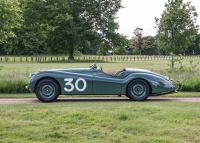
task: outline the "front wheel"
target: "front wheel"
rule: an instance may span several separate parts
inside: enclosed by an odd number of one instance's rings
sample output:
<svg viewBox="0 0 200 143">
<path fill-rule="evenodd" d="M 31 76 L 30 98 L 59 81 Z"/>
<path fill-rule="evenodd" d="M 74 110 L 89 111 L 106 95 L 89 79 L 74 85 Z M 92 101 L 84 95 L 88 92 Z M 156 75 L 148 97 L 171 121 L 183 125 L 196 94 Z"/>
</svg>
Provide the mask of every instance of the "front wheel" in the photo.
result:
<svg viewBox="0 0 200 143">
<path fill-rule="evenodd" d="M 136 79 L 136 80 L 131 81 L 128 86 L 127 89 L 127 96 L 131 99 L 135 101 L 143 101 L 147 99 L 150 93 L 150 88 L 148 83 L 144 80 L 140 79 Z"/>
<path fill-rule="evenodd" d="M 59 86 L 55 80 L 48 78 L 44 79 L 43 79 L 38 82 L 36 88 L 36 92 L 35 92 L 38 99 L 43 102 L 51 102 L 58 98 L 60 92 L 58 91 L 60 91 Z"/>
</svg>

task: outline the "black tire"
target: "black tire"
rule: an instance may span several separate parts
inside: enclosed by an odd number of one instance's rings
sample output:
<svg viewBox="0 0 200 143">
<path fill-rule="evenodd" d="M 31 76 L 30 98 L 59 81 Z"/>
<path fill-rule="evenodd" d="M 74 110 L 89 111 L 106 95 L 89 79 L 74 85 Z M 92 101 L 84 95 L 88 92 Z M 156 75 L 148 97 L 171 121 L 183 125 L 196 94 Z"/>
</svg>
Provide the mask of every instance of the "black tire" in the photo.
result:
<svg viewBox="0 0 200 143">
<path fill-rule="evenodd" d="M 150 88 L 148 83 L 144 80 L 140 79 L 136 79 L 136 80 L 131 81 L 128 86 L 127 89 L 127 97 L 128 97 L 133 100 L 136 101 L 143 101 L 147 99 L 150 94 Z"/>
<path fill-rule="evenodd" d="M 126 92 L 125 96 L 128 98 L 130 98 L 128 94 Z"/>
<path fill-rule="evenodd" d="M 41 80 L 37 83 L 36 87 L 35 92 L 38 99 L 43 102 L 51 102 L 55 100 L 59 96 L 60 92 L 59 93 L 60 89 L 60 88 L 58 84 L 55 80 L 48 78 L 46 78 Z"/>
</svg>

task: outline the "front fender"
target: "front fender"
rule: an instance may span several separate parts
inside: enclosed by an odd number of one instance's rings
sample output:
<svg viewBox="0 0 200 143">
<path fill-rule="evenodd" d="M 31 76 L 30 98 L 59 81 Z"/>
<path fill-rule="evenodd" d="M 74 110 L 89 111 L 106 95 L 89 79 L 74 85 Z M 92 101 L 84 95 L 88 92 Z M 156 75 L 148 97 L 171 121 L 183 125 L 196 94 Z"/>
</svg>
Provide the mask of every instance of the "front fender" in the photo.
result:
<svg viewBox="0 0 200 143">
<path fill-rule="evenodd" d="M 126 94 L 126 89 L 128 85 L 132 80 L 137 79 L 142 79 L 148 82 L 150 86 L 152 93 L 150 94 L 154 94 L 165 93 L 175 91 L 175 87 L 173 83 L 173 82 L 166 78 L 165 77 L 153 74 L 143 73 L 138 73 L 136 74 L 132 74 L 126 77 L 125 78 L 123 82 L 122 90 L 122 94 Z"/>
<path fill-rule="evenodd" d="M 57 73 L 38 73 L 34 75 L 30 78 L 28 86 L 30 91 L 33 92 L 35 92 L 35 88 L 38 81 L 45 78 L 51 78 L 55 80 L 59 83 L 59 81 L 55 78 L 53 77 L 57 77 L 61 76 Z"/>
</svg>

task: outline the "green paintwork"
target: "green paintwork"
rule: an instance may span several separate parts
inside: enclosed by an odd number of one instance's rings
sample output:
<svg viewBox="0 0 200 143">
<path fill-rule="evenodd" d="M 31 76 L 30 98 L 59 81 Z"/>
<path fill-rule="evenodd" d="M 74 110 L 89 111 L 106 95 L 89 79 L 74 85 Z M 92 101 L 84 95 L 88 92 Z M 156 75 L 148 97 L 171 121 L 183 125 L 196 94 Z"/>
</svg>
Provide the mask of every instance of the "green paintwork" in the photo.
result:
<svg viewBox="0 0 200 143">
<path fill-rule="evenodd" d="M 156 73 L 146 70 L 138 69 L 126 68 L 118 72 L 114 75 L 108 74 L 104 72 L 94 64 L 87 68 L 76 68 L 60 69 L 44 70 L 31 74 L 30 81 L 28 85 L 28 89 L 32 92 L 36 91 L 35 87 L 36 87 L 38 81 L 45 78 L 51 78 L 55 80 L 59 84 L 61 93 L 63 95 L 79 95 L 83 94 L 88 95 L 92 94 L 93 95 L 97 94 L 101 95 L 118 94 L 116 95 L 126 94 L 128 85 L 132 80 L 137 79 L 141 79 L 146 81 L 149 85 L 151 89 L 151 95 L 156 95 L 173 92 L 176 90 L 174 83 L 167 78 Z M 136 96 L 142 94 L 146 89 L 141 85 L 136 85 L 132 87 L 132 91 Z M 50 85 L 43 88 L 51 88 L 48 90 L 53 91 L 58 89 L 53 89 Z M 45 89 L 43 94 L 44 96 L 48 96 L 49 93 L 45 93 Z M 137 91 L 139 86 L 141 91 Z"/>
</svg>

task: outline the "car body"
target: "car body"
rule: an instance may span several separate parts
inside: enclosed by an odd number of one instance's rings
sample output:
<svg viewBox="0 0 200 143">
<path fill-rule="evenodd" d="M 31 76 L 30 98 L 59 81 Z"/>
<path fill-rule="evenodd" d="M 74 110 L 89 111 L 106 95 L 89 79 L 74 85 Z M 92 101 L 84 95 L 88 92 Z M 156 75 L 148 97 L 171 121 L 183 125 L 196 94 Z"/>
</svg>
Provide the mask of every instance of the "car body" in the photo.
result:
<svg viewBox="0 0 200 143">
<path fill-rule="evenodd" d="M 143 101 L 147 99 L 151 95 L 159 95 L 176 92 L 177 88 L 175 84 L 167 77 L 161 75 L 150 71 L 149 70 L 128 68 L 121 70 L 114 74 L 109 74 L 104 72 L 101 67 L 97 67 L 95 63 L 90 66 L 85 68 L 74 68 L 58 69 L 42 70 L 38 72 L 32 73 L 30 75 L 30 79 L 29 83 L 25 88 L 36 94 L 37 98 L 43 102 L 50 102 L 55 100 L 60 95 L 125 95 L 132 100 L 139 101 Z"/>
</svg>

